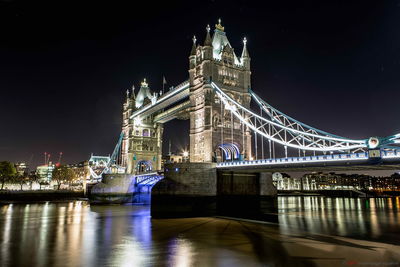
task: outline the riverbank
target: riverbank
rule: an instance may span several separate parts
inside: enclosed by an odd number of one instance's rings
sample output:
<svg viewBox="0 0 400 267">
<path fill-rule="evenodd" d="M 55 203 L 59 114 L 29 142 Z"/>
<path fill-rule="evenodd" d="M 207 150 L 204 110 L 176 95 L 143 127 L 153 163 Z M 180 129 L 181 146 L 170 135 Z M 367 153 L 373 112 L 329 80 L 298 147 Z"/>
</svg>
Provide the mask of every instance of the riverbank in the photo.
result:
<svg viewBox="0 0 400 267">
<path fill-rule="evenodd" d="M 79 200 L 86 199 L 83 191 L 59 190 L 38 190 L 20 191 L 2 190 L 0 193 L 0 202 L 19 201 L 17 202 L 48 201 L 60 201 Z"/>
<path fill-rule="evenodd" d="M 393 197 L 400 196 L 400 191 L 364 191 L 347 189 L 342 189 L 338 190 L 278 190 L 278 196 L 314 196 L 337 197 L 371 197 L 388 198 Z"/>
</svg>

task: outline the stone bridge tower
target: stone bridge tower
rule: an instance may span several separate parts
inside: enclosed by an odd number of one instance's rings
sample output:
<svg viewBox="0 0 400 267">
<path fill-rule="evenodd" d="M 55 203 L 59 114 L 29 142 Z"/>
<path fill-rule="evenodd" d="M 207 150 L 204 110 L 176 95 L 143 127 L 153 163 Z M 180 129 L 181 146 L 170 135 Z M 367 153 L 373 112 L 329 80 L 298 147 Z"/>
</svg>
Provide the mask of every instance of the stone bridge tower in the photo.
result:
<svg viewBox="0 0 400 267">
<path fill-rule="evenodd" d="M 154 123 L 154 118 L 155 114 L 150 115 L 142 119 L 131 120 L 130 117 L 136 110 L 144 106 L 157 99 L 157 94 L 151 92 L 145 78 L 142 83 L 139 91 L 136 96 L 133 91 L 130 98 L 128 90 L 127 92 L 127 99 L 123 106 L 123 119 L 122 130 L 124 134 L 122 144 L 122 165 L 127 167 L 126 173 L 140 173 L 157 170 L 161 170 L 162 143 L 163 125 L 159 123 Z"/>
<path fill-rule="evenodd" d="M 246 45 L 246 39 L 243 40 L 244 45 L 240 59 L 237 57 L 227 38 L 224 28 L 219 19 L 219 23 L 215 27 L 214 33 L 211 39 L 210 34 L 210 27 L 207 25 L 207 33 L 203 46 L 196 44 L 196 37 L 193 38 L 193 46 L 189 58 L 189 64 L 190 100 L 191 104 L 190 117 L 190 162 L 209 162 L 232 159 L 239 159 L 234 155 L 226 155 L 223 151 L 231 151 L 236 148 L 240 154 L 239 158 L 249 159 L 251 155 L 251 136 L 250 131 L 243 126 L 238 119 L 231 116 L 231 112 L 224 107 L 213 90 L 210 83 L 212 81 L 218 85 L 223 91 L 245 107 L 249 107 L 251 98 L 249 91 L 251 84 L 250 58 Z M 219 147 L 224 144 L 225 150 Z"/>
</svg>

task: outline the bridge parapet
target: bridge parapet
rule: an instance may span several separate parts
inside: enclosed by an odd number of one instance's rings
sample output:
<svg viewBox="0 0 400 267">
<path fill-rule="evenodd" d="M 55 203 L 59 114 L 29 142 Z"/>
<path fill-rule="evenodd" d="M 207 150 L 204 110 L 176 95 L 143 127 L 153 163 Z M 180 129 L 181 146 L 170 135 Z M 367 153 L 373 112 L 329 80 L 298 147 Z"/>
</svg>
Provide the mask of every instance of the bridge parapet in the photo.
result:
<svg viewBox="0 0 400 267">
<path fill-rule="evenodd" d="M 311 171 L 319 171 L 319 169 L 341 170 L 360 169 L 378 170 L 383 169 L 399 169 L 400 161 L 400 150 L 394 150 L 390 151 L 380 151 L 380 158 L 370 157 L 368 152 L 353 153 L 347 154 L 333 154 L 313 156 L 280 158 L 270 159 L 263 159 L 248 161 L 230 161 L 218 163 L 216 167 L 222 170 L 238 170 L 257 171 L 264 169 L 271 171 L 287 171 L 293 169 L 307 169 Z"/>
</svg>

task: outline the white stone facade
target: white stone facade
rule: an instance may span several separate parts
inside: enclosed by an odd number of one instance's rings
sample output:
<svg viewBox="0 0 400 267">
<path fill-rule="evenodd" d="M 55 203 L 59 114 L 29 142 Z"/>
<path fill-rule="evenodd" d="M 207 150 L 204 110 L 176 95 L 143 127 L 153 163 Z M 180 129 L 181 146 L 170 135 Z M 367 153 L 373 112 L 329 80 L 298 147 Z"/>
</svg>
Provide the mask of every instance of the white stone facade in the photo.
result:
<svg viewBox="0 0 400 267">
<path fill-rule="evenodd" d="M 251 84 L 250 58 L 246 46 L 246 40 L 244 40 L 244 45 L 241 58 L 238 58 L 228 40 L 221 24 L 217 24 L 213 36 L 211 37 L 209 32 L 211 28 L 207 27 L 207 34 L 203 46 L 197 45 L 195 37 L 189 61 L 190 65 L 189 71 L 190 93 L 190 100 L 192 104 L 190 115 L 190 162 L 211 162 L 221 160 L 222 152 L 218 149 L 218 145 L 226 143 L 234 144 L 239 148 L 241 156 L 245 159 L 249 159 L 251 155 L 251 138 L 250 131 L 242 126 L 240 121 L 231 116 L 231 113 L 222 106 L 218 98 L 211 87 L 210 82 L 213 81 L 229 95 L 244 106 L 249 107 L 251 98 L 249 92 Z"/>
</svg>

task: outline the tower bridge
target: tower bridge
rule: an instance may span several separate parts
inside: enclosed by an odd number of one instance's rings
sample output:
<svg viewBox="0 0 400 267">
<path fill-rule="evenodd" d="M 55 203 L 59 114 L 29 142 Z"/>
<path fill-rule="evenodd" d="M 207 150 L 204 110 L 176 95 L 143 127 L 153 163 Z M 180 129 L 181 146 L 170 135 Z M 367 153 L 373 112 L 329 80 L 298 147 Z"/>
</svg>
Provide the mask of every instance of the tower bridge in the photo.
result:
<svg viewBox="0 0 400 267">
<path fill-rule="evenodd" d="M 363 139 L 352 139 L 329 133 L 303 123 L 287 115 L 273 107 L 255 93 L 261 89 L 251 87 L 251 59 L 248 51 L 246 38 L 244 38 L 240 56 L 236 54 L 228 39 L 224 28 L 219 20 L 211 36 L 211 28 L 207 26 L 204 41 L 201 45 L 194 36 L 189 58 L 188 79 L 163 94 L 154 93 L 145 79 L 137 93 L 127 91 L 126 99 L 123 105 L 123 118 L 121 138 L 116 148 L 118 156 L 113 163 L 122 167 L 126 175 L 138 175 L 155 171 L 164 172 L 164 179 L 157 183 L 153 189 L 153 214 L 172 213 L 177 206 L 189 213 L 215 209 L 215 197 L 223 207 L 230 201 L 235 204 L 244 199 L 257 202 L 263 196 L 273 197 L 276 192 L 273 187 L 271 176 L 272 171 L 293 170 L 334 170 L 338 169 L 359 170 L 400 169 L 400 133 L 385 137 L 371 137 Z M 163 125 L 174 119 L 190 120 L 190 156 L 189 163 L 166 165 L 164 171 L 161 168 Z M 284 157 L 278 158 L 276 152 L 281 149 L 284 153 Z M 253 99 L 254 109 L 249 104 Z"/>
</svg>

